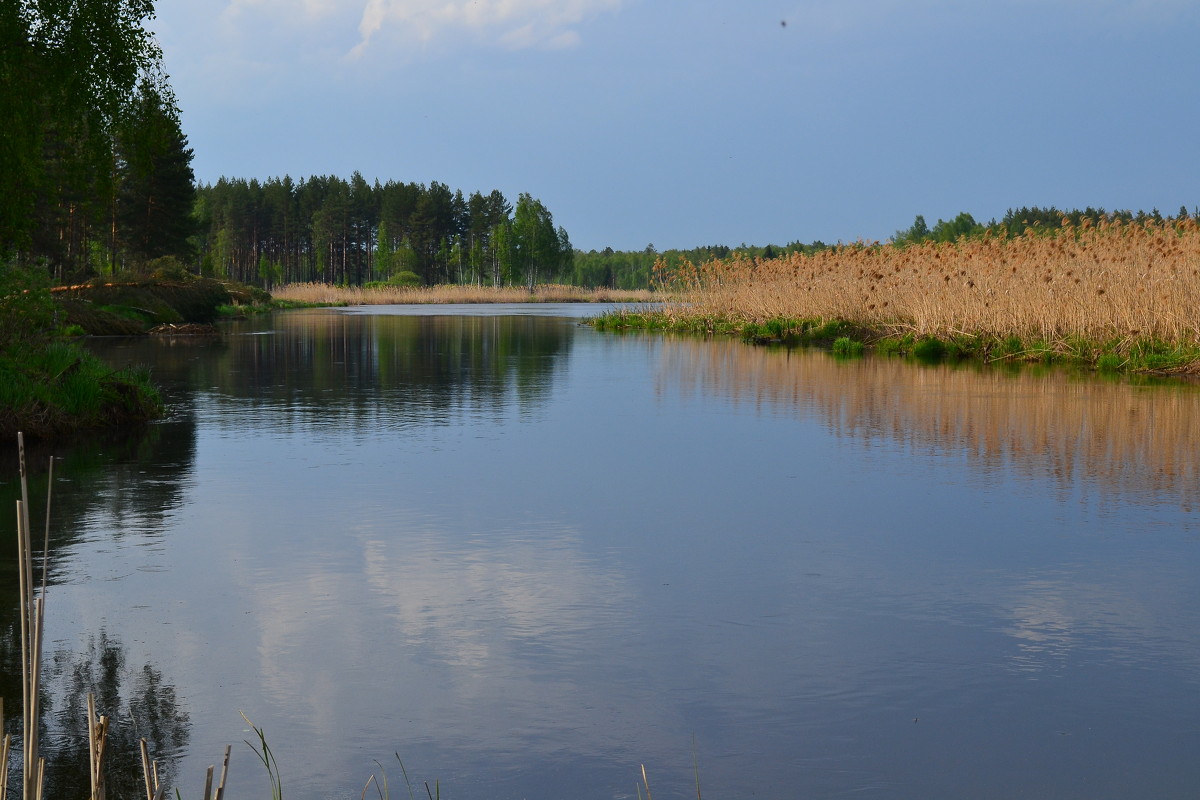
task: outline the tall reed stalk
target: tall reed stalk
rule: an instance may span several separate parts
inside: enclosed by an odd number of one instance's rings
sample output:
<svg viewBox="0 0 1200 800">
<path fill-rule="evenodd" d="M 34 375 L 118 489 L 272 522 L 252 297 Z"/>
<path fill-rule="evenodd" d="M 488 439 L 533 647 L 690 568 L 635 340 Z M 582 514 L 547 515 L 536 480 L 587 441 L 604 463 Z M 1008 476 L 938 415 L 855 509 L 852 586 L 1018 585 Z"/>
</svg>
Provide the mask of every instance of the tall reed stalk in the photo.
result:
<svg viewBox="0 0 1200 800">
<path fill-rule="evenodd" d="M 23 753 L 22 800 L 41 800 L 44 787 L 45 762 L 39 753 L 40 691 L 44 617 L 44 598 L 46 590 L 46 555 L 48 548 L 49 520 L 49 501 L 47 505 L 46 532 L 43 547 L 43 566 L 40 591 L 35 597 L 32 536 L 29 514 L 29 498 L 23 434 L 18 432 L 18 440 L 21 498 L 17 503 L 19 609 L 21 634 L 22 697 L 23 701 Z M 5 754 L 4 765 L 7 772 L 7 754 L 12 745 L 6 735 L 3 749 Z M 0 800 L 7 800 L 7 780 L 0 784 Z"/>
<path fill-rule="evenodd" d="M 735 329 L 777 320 L 846 322 L 881 335 L 992 337 L 1063 343 L 1074 337 L 1111 344 L 1120 353 L 1142 339 L 1200 346 L 1200 223 L 1191 218 L 1172 222 L 1137 224 L 1106 222 L 1011 238 L 989 234 L 982 238 L 904 246 L 857 243 L 806 255 L 799 253 L 768 259 L 742 257 L 681 265 L 663 276 L 681 300 L 667 303 L 661 315 L 666 322 Z"/>
<path fill-rule="evenodd" d="M 29 498 L 23 433 L 17 432 L 21 499 L 17 501 L 17 529 L 23 713 L 22 728 L 23 743 L 22 800 L 42 800 L 45 786 L 45 758 L 41 756 L 39 738 L 45 603 L 48 575 L 50 514 L 53 480 L 53 457 L 49 466 L 40 589 L 35 592 L 33 548 L 29 511 Z M 103 768 L 110 720 L 106 715 L 97 716 L 94 694 L 89 693 L 87 699 L 90 793 L 91 800 L 105 800 L 106 793 Z M 140 742 L 146 800 L 162 800 L 168 787 L 159 780 L 158 763 L 150 758 L 146 740 Z M 223 800 L 228 770 L 231 748 L 227 745 L 219 784 L 213 789 L 214 765 L 208 768 L 203 800 Z M 5 734 L 0 744 L 0 800 L 8 800 L 9 760 L 13 746 L 11 734 Z M 0 732 L 4 726 L 4 705 L 0 697 Z"/>
</svg>

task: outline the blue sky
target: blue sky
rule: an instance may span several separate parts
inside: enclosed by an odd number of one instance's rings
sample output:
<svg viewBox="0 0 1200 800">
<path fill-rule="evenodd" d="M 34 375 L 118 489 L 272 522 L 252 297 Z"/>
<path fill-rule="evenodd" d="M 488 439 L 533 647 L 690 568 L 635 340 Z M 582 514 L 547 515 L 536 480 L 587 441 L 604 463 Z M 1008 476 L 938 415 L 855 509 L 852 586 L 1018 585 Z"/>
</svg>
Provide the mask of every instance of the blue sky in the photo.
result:
<svg viewBox="0 0 1200 800">
<path fill-rule="evenodd" d="M 198 179 L 362 173 L 368 180 L 441 181 L 464 191 L 528 192 L 543 201 L 579 249 L 631 248 L 885 239 L 922 213 L 932 223 L 966 210 L 983 222 L 1022 205 L 1176 210 L 1200 204 L 1200 3 L 1188 0 L 343 0 L 159 0 L 155 29 L 180 103 Z"/>
</svg>

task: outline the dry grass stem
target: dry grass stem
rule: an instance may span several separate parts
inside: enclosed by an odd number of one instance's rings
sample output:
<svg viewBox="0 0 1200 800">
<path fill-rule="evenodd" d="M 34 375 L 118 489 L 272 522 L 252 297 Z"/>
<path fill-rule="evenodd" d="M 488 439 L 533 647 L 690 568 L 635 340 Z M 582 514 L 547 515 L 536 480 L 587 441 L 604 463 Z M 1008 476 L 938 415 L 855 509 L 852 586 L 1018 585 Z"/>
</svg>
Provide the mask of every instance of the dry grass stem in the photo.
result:
<svg viewBox="0 0 1200 800">
<path fill-rule="evenodd" d="M 9 757 L 11 749 L 11 734 L 5 734 L 0 742 L 0 800 L 6 800 L 7 796 L 8 774 Z M 3 698 L 0 698 L 0 732 L 4 731 L 4 711 Z"/>
<path fill-rule="evenodd" d="M 23 434 L 18 433 L 19 467 L 22 499 L 17 502 L 18 563 L 19 605 L 21 632 L 23 719 L 24 742 L 22 783 L 24 800 L 38 800 L 41 796 L 45 765 L 39 757 L 39 734 L 41 661 L 44 617 L 41 598 L 34 597 L 33 562 L 29 516 L 28 487 Z"/>
<path fill-rule="evenodd" d="M 673 274 L 671 286 L 685 298 L 668 306 L 666 315 L 759 324 L 778 318 L 846 321 L 880 333 L 946 337 L 964 334 L 1054 342 L 1080 336 L 1095 341 L 1151 339 L 1188 344 L 1200 344 L 1200 224 L 1187 219 L 1143 224 L 1101 223 L 1012 238 L 988 235 L 951 243 L 928 243 L 906 246 L 859 244 L 836 247 L 810 255 L 794 253 L 778 258 L 685 263 Z"/>
<path fill-rule="evenodd" d="M 103 772 L 103 766 L 106 750 L 109 721 L 108 716 L 96 716 L 94 693 L 89 692 L 87 700 L 89 751 L 91 794 L 92 800 L 105 800 L 106 793 Z"/>
</svg>

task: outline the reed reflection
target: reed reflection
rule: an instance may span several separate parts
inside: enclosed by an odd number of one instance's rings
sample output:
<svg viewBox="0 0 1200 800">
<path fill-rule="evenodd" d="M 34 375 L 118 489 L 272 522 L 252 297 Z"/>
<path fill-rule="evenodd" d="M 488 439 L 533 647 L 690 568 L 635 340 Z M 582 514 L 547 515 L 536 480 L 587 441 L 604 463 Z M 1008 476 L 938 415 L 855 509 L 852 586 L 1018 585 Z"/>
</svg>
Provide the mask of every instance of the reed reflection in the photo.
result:
<svg viewBox="0 0 1200 800">
<path fill-rule="evenodd" d="M 1050 480 L 1063 491 L 1090 489 L 1131 500 L 1176 503 L 1187 512 L 1196 506 L 1200 489 L 1200 456 L 1194 443 L 1200 440 L 1200 387 L 1178 384 L 1153 384 L 1072 374 L 1066 370 L 1029 368 L 1018 370 L 941 366 L 919 367 L 901 359 L 871 358 L 840 362 L 822 352 L 751 347 L 738 342 L 667 339 L 663 343 L 658 392 L 704 393 L 780 413 L 815 414 L 834 435 L 962 454 L 978 476 L 987 477 L 1011 471 L 1031 479 Z"/>
</svg>

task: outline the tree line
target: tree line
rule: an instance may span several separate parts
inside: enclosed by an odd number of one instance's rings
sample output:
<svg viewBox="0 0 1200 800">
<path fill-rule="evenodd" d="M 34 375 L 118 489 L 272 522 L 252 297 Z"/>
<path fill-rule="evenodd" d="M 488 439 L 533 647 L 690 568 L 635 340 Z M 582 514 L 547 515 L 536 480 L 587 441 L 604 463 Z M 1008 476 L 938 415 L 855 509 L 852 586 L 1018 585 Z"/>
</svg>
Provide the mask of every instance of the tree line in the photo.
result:
<svg viewBox="0 0 1200 800">
<path fill-rule="evenodd" d="M 580 286 L 634 289 L 654 286 L 659 277 L 670 277 L 681 263 L 701 264 L 712 260 L 730 260 L 734 255 L 751 259 L 768 259 L 796 252 L 810 255 L 819 251 L 841 246 L 817 240 L 807 244 L 795 241 L 782 245 L 710 245 L 687 249 L 657 250 L 652 243 L 642 250 L 620 251 L 610 248 L 575 253 L 571 282 Z M 925 242 L 954 242 L 963 237 L 974 238 L 987 234 L 1009 238 L 1055 231 L 1067 224 L 1078 228 L 1086 221 L 1094 225 L 1104 222 L 1134 224 L 1200 217 L 1200 208 L 1189 213 L 1183 206 L 1174 217 L 1166 217 L 1154 208 L 1150 212 L 1125 210 L 1107 211 L 1103 208 L 1061 210 L 1054 206 L 1042 207 L 1035 206 L 1009 209 L 1001 219 L 982 223 L 965 211 L 948 220 L 939 219 L 932 227 L 918 214 L 910 227 L 896 231 L 889 241 L 899 247 Z"/>
<path fill-rule="evenodd" d="M 0 106 L 6 114 L 0 130 L 0 257 L 9 267 L 44 263 L 58 282 L 142 263 L 161 255 L 187 254 L 194 194 L 190 150 L 181 129 L 177 104 L 161 65 L 161 51 L 143 24 L 154 15 L 152 0 L 27 0 L 0 3 Z"/>
<path fill-rule="evenodd" d="M 736 255 L 752 258 L 772 258 L 795 252 L 810 254 L 829 247 L 819 240 L 808 244 L 794 241 L 784 245 L 769 244 L 760 246 L 743 244 L 737 247 L 722 245 L 707 245 L 684 249 L 670 249 L 659 251 L 652 243 L 642 250 L 622 251 L 607 247 L 602 250 L 575 251 L 569 283 L 588 288 L 643 289 L 656 287 L 660 271 L 670 272 L 685 261 L 695 264 L 717 259 L 726 260 Z"/>
<path fill-rule="evenodd" d="M 269 288 L 277 284 L 315 281 L 357 286 L 377 282 L 412 284 L 466 283 L 504 285 L 562 280 L 570 274 L 573 251 L 566 230 L 554 224 L 552 214 L 541 201 L 521 192 L 514 207 L 499 190 L 466 196 L 442 183 L 369 182 L 357 171 L 348 180 L 333 176 L 314 176 L 296 181 L 288 176 L 264 180 L 229 178 L 198 186 L 195 211 L 195 259 L 200 272 Z"/>
<path fill-rule="evenodd" d="M 1107 211 L 1103 208 L 1061 210 L 1053 206 L 1045 207 L 1034 206 L 1008 210 L 999 221 L 993 219 L 987 223 L 979 223 L 968 212 L 962 212 L 950 220 L 939 219 L 932 228 L 928 225 L 923 215 L 917 215 L 909 228 L 898 230 L 892 238 L 892 243 L 901 246 L 924 242 L 953 242 L 962 237 L 973 238 L 987 234 L 1009 238 L 1058 230 L 1066 226 L 1079 227 L 1085 224 L 1097 225 L 1103 223 L 1139 224 L 1186 219 L 1200 215 L 1200 209 L 1194 209 L 1191 215 L 1185 206 L 1181 206 L 1175 217 L 1163 216 L 1156 207 L 1149 212 L 1125 210 Z"/>
</svg>

